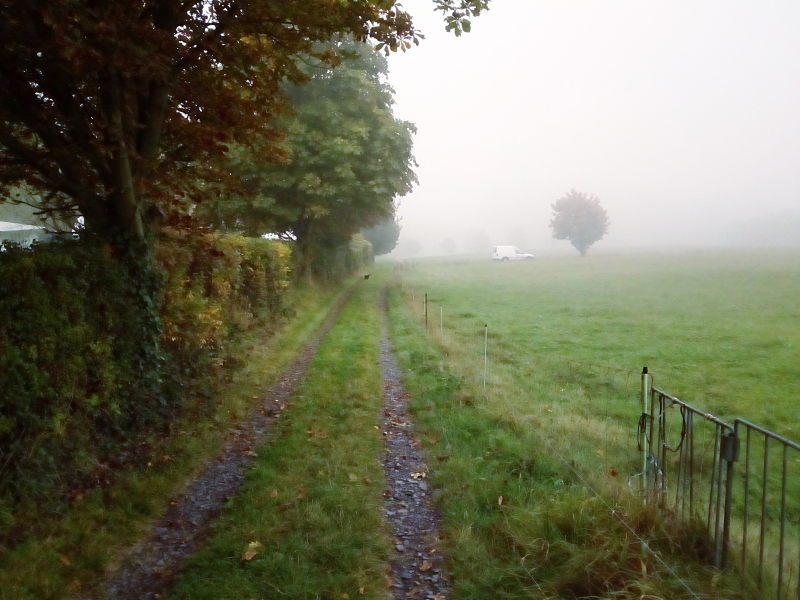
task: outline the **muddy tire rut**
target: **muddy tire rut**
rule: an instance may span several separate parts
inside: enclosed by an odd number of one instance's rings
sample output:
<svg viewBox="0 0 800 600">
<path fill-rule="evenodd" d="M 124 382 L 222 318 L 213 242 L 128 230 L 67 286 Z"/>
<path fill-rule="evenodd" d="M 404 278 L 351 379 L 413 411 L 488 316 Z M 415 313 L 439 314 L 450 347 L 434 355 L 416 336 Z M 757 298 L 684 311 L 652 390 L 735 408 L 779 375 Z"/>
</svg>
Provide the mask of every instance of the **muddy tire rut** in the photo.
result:
<svg viewBox="0 0 800 600">
<path fill-rule="evenodd" d="M 407 599 L 442 600 L 450 588 L 444 571 L 439 528 L 440 518 L 432 499 L 428 479 L 429 468 L 422 457 L 412 418 L 408 409 L 408 395 L 402 385 L 401 372 L 394 356 L 388 336 L 385 302 L 382 298 L 384 318 L 383 332 L 380 344 L 380 358 L 384 387 L 383 393 L 382 426 L 386 449 L 384 464 L 387 485 L 385 491 L 385 513 L 393 538 L 393 542 L 389 578 L 389 598 L 394 600 Z"/>
<path fill-rule="evenodd" d="M 206 537 L 211 523 L 229 497 L 235 493 L 243 479 L 245 470 L 255 455 L 255 449 L 264 442 L 265 436 L 286 406 L 317 352 L 321 342 L 333 325 L 342 309 L 355 291 L 354 287 L 339 299 L 331 309 L 326 319 L 298 357 L 276 382 L 263 393 L 260 402 L 250 415 L 229 431 L 223 450 L 207 464 L 181 495 L 172 500 L 168 509 L 152 530 L 148 538 L 133 547 L 120 561 L 121 566 L 108 577 L 97 594 L 79 599 L 104 598 L 116 600 L 148 600 L 162 597 L 171 587 L 189 555 L 197 549 Z"/>
</svg>

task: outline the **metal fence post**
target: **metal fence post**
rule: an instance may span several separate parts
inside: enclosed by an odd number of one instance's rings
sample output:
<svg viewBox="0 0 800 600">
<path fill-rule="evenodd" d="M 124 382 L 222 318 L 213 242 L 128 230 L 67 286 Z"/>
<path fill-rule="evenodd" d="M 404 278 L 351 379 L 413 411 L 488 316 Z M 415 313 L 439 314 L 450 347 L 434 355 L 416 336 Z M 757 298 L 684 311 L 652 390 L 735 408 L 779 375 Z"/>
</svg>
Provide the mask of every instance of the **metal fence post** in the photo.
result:
<svg viewBox="0 0 800 600">
<path fill-rule="evenodd" d="M 641 404 L 642 414 L 640 420 L 641 449 L 642 481 L 643 492 L 648 492 L 649 463 L 652 452 L 653 417 L 652 404 L 652 378 L 648 371 L 648 367 L 644 366 L 642 371 L 641 378 Z"/>
<path fill-rule="evenodd" d="M 734 430 L 723 437 L 721 448 L 721 458 L 726 461 L 726 473 L 724 507 L 721 558 L 721 568 L 725 569 L 727 565 L 730 542 L 730 525 L 732 506 L 734 467 L 734 463 L 738 460 L 739 454 L 739 441 L 735 427 Z"/>
</svg>

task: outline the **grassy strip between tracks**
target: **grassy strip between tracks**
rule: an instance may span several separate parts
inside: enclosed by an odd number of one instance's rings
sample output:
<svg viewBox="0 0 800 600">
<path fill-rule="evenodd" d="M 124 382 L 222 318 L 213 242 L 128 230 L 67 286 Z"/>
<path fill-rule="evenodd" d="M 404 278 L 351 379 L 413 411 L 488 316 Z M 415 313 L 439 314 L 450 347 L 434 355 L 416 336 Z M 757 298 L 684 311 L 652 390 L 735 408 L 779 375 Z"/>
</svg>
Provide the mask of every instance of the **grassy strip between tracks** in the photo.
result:
<svg viewBox="0 0 800 600">
<path fill-rule="evenodd" d="M 217 407 L 213 415 L 187 415 L 175 425 L 171 437 L 146 440 L 155 449 L 153 461 L 143 470 L 131 470 L 118 473 L 111 485 L 93 490 L 76 499 L 65 514 L 57 518 L 37 516 L 36 507 L 30 507 L 31 533 L 16 545 L 0 549 L 0 600 L 68 598 L 94 587 L 113 563 L 120 550 L 144 535 L 152 522 L 163 510 L 170 497 L 179 492 L 193 473 L 219 450 L 229 427 L 248 412 L 255 399 L 290 364 L 324 319 L 335 300 L 334 290 L 307 288 L 296 291 L 293 302 L 295 316 L 270 337 L 259 329 L 243 335 L 239 349 L 240 366 L 233 375 L 231 383 L 217 393 Z"/>
<path fill-rule="evenodd" d="M 380 459 L 384 450 L 378 424 L 382 389 L 378 353 L 380 325 L 376 294 L 380 283 L 375 276 L 356 293 L 324 341 L 293 401 L 283 414 L 247 474 L 245 483 L 215 524 L 207 546 L 191 558 L 172 595 L 172 599 L 323 598 L 327 599 L 386 598 L 386 560 L 388 541 L 382 514 L 383 475 Z"/>
<path fill-rule="evenodd" d="M 703 535 L 688 528 L 662 522 L 619 487 L 594 492 L 587 489 L 568 463 L 558 458 L 576 439 L 559 439 L 557 434 L 505 404 L 505 398 L 490 400 L 464 376 L 475 357 L 462 348 L 439 349 L 415 316 L 411 316 L 398 289 L 389 296 L 393 339 L 399 360 L 406 373 L 405 382 L 430 463 L 432 484 L 438 491 L 449 567 L 456 599 L 581 598 L 619 599 L 750 598 L 754 592 L 743 589 L 730 575 L 722 576 L 700 560 L 707 550 Z M 643 552 L 639 537 L 646 539 L 659 555 Z M 620 524 L 621 516 L 631 529 Z"/>
</svg>

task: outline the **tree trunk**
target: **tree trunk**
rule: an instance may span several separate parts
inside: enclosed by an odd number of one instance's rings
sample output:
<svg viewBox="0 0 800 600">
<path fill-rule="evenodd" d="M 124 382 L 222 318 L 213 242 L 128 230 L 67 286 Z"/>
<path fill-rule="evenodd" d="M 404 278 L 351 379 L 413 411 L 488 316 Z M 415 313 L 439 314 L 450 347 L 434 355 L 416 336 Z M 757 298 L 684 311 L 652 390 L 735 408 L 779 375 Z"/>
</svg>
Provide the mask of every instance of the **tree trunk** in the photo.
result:
<svg viewBox="0 0 800 600">
<path fill-rule="evenodd" d="M 313 278 L 313 256 L 314 252 L 312 238 L 312 221 L 305 219 L 298 222 L 293 229 L 296 239 L 294 257 L 295 270 L 296 278 L 298 281 L 304 278 L 310 283 Z"/>
</svg>

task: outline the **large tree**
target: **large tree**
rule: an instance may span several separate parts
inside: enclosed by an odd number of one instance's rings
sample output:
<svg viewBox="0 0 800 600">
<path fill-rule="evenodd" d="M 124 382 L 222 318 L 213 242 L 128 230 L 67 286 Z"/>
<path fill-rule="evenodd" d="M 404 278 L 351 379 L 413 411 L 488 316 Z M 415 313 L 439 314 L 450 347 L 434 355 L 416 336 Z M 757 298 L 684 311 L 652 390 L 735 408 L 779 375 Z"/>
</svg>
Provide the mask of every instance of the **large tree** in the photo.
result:
<svg viewBox="0 0 800 600">
<path fill-rule="evenodd" d="M 112 247 L 125 250 L 136 244 L 146 249 L 161 218 L 192 200 L 203 180 L 212 165 L 230 142 L 249 140 L 264 133 L 280 104 L 279 84 L 286 79 L 303 79 L 295 57 L 313 52 L 313 43 L 342 35 L 379 42 L 389 49 L 406 48 L 419 40 L 410 17 L 395 0 L 139 0 L 0 0 L 0 172 L 0 199 L 9 185 L 23 183 L 45 192 L 42 208 L 63 214 L 82 214 L 88 231 L 107 240 Z M 459 32 L 473 15 L 485 8 L 487 0 L 431 0 L 437 9 L 446 12 L 449 27 Z M 334 52 L 318 57 L 329 64 L 337 61 Z"/>
<path fill-rule="evenodd" d="M 384 57 L 365 44 L 345 40 L 335 45 L 337 54 L 343 57 L 342 64 L 331 70 L 309 57 L 300 64 L 310 80 L 302 85 L 287 84 L 286 92 L 293 114 L 277 122 L 288 134 L 280 145 L 286 159 L 278 164 L 257 147 L 237 148 L 231 155 L 230 169 L 242 186 L 238 194 L 226 193 L 201 205 L 197 214 L 210 220 L 214 226 L 231 228 L 258 235 L 268 232 L 291 234 L 297 241 L 298 269 L 305 273 L 316 260 L 329 254 L 362 228 L 393 218 L 395 200 L 409 191 L 414 181 L 411 133 L 414 127 L 409 123 L 395 118 L 392 111 L 393 91 L 386 82 L 387 64 Z"/>
<path fill-rule="evenodd" d="M 584 194 L 573 189 L 564 196 L 560 198 L 552 205 L 553 215 L 550 224 L 553 231 L 553 237 L 557 239 L 568 239 L 583 257 L 591 245 L 602 238 L 607 231 L 609 222 L 606 211 L 600 204 L 598 199 L 592 195 Z"/>
</svg>

